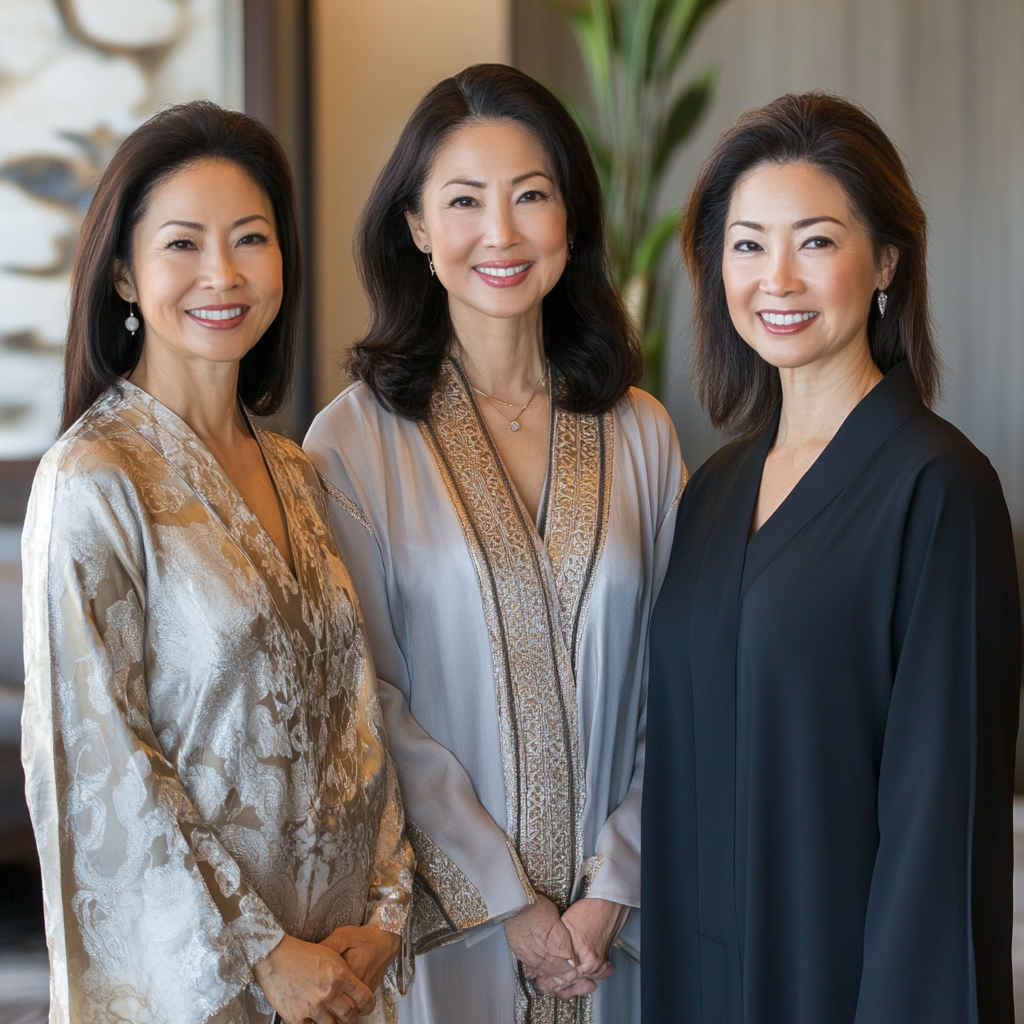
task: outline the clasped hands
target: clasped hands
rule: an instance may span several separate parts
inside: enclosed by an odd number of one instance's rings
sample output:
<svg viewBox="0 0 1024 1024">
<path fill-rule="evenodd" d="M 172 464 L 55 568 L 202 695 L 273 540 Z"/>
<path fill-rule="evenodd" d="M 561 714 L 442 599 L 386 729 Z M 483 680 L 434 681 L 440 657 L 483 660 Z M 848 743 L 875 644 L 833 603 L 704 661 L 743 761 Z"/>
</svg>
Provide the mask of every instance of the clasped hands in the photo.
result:
<svg viewBox="0 0 1024 1024">
<path fill-rule="evenodd" d="M 321 943 L 311 943 L 286 935 L 267 957 L 255 965 L 253 973 L 268 1000 L 286 1024 L 358 1024 L 359 1016 L 371 1013 L 375 1004 L 375 994 L 387 968 L 398 951 L 400 940 L 398 936 L 371 925 L 339 927 Z"/>
<path fill-rule="evenodd" d="M 631 907 L 598 898 L 587 898 L 576 901 L 561 915 L 553 902 L 538 893 L 537 902 L 505 922 L 505 933 L 510 947 L 538 991 L 550 993 L 562 999 L 589 994 L 596 989 L 597 982 L 611 975 L 615 969 L 608 958 L 611 945 L 629 914 Z"/>
</svg>

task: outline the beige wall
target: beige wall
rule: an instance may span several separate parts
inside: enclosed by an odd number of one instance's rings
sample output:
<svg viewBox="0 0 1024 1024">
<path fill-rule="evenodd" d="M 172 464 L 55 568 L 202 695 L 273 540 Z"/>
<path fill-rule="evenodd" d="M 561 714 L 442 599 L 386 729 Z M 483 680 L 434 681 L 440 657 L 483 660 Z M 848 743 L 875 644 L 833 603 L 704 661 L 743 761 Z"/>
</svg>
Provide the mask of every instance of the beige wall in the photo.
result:
<svg viewBox="0 0 1024 1024">
<path fill-rule="evenodd" d="M 351 255 L 352 233 L 362 205 L 414 104 L 431 85 L 472 63 L 509 60 L 509 0 L 314 0 L 312 20 L 314 131 L 315 235 L 311 265 L 316 291 L 314 408 L 321 409 L 345 383 L 341 365 L 346 348 L 360 334 L 367 313 Z"/>
</svg>

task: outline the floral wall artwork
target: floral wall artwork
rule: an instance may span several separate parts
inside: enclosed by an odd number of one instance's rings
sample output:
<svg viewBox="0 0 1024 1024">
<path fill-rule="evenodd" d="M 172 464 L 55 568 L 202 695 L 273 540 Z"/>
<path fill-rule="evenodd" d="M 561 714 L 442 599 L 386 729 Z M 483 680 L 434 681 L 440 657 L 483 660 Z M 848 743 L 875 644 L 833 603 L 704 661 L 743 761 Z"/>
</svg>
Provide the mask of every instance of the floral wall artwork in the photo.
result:
<svg viewBox="0 0 1024 1024">
<path fill-rule="evenodd" d="M 120 141 L 151 114 L 168 104 L 204 97 L 240 109 L 243 95 L 241 0 L 1 0 L 0 5 L 0 460 L 37 458 L 54 440 L 58 423 L 61 346 L 66 327 L 68 284 L 81 222 L 88 207 L 96 177 Z"/>
</svg>

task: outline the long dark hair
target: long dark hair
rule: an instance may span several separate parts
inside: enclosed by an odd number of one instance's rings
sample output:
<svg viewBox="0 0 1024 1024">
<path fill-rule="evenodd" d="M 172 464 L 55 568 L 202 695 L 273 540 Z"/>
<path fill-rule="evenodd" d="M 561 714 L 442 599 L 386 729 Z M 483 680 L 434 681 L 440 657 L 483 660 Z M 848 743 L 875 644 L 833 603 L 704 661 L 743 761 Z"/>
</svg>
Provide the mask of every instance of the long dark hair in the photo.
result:
<svg viewBox="0 0 1024 1024">
<path fill-rule="evenodd" d="M 871 355 L 883 374 L 906 359 L 924 401 L 931 406 L 941 386 L 941 361 L 933 339 L 929 312 L 926 262 L 927 232 L 926 218 L 899 153 L 876 121 L 857 105 L 826 93 L 785 94 L 765 106 L 746 112 L 719 137 L 691 189 L 682 226 L 682 250 L 693 288 L 694 375 L 697 394 L 714 425 L 734 433 L 751 433 L 767 425 L 781 401 L 779 370 L 762 359 L 738 334 L 729 316 L 722 273 L 725 221 L 735 186 L 746 173 L 767 163 L 806 162 L 832 177 L 841 187 L 871 236 L 876 255 L 890 245 L 900 254 L 888 291 L 888 303 L 884 319 L 873 302 L 867 323 Z"/>
<path fill-rule="evenodd" d="M 439 83 L 424 96 L 409 119 L 362 212 L 356 239 L 357 262 L 370 305 L 371 320 L 365 335 L 352 349 L 350 372 L 367 383 L 383 406 L 412 419 L 424 419 L 452 334 L 446 290 L 428 271 L 427 261 L 411 237 L 405 212 L 420 212 L 422 189 L 439 146 L 459 128 L 477 121 L 505 121 L 524 126 L 538 138 L 551 159 L 557 184 L 566 204 L 569 237 L 573 240 L 571 259 L 557 284 L 543 301 L 544 352 L 556 371 L 558 404 L 571 411 L 592 413 L 608 410 L 638 378 L 642 369 L 639 343 L 611 279 L 606 257 L 600 187 L 586 142 L 570 115 L 550 91 L 522 72 L 505 65 L 481 63 Z"/>
<path fill-rule="evenodd" d="M 164 109 L 125 138 L 101 176 L 84 223 L 72 272 L 69 322 L 64 361 L 64 398 L 61 430 L 67 430 L 109 387 L 114 386 L 137 365 L 145 338 L 145 322 L 133 336 L 123 326 L 129 307 L 114 290 L 115 261 L 131 266 L 133 230 L 143 215 L 154 187 L 185 166 L 206 159 L 231 162 L 247 173 L 271 200 L 282 257 L 283 297 L 279 313 L 256 345 L 241 360 L 237 393 L 245 406 L 260 416 L 275 412 L 287 397 L 291 387 L 297 339 L 301 278 L 301 260 L 293 182 L 286 155 L 270 131 L 253 117 L 224 109 L 209 101 L 195 101 Z"/>
</svg>

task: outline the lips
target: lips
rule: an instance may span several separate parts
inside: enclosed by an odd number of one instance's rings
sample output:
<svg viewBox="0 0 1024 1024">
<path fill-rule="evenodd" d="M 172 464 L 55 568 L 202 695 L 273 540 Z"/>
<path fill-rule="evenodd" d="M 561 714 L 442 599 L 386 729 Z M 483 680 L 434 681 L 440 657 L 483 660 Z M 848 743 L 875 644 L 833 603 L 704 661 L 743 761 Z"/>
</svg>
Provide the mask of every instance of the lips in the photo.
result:
<svg viewBox="0 0 1024 1024">
<path fill-rule="evenodd" d="M 219 330 L 230 329 L 235 327 L 242 323 L 250 307 L 242 304 L 209 306 L 186 310 L 186 314 L 196 323 L 207 329 Z"/>
<path fill-rule="evenodd" d="M 759 310 L 756 315 L 768 333 L 774 335 L 791 335 L 801 332 L 817 319 L 820 314 L 816 311 L 798 310 Z"/>
<path fill-rule="evenodd" d="M 473 266 L 474 270 L 485 283 L 492 287 L 502 288 L 515 286 L 525 280 L 534 264 L 533 261 L 524 261 L 499 261 Z"/>
</svg>

